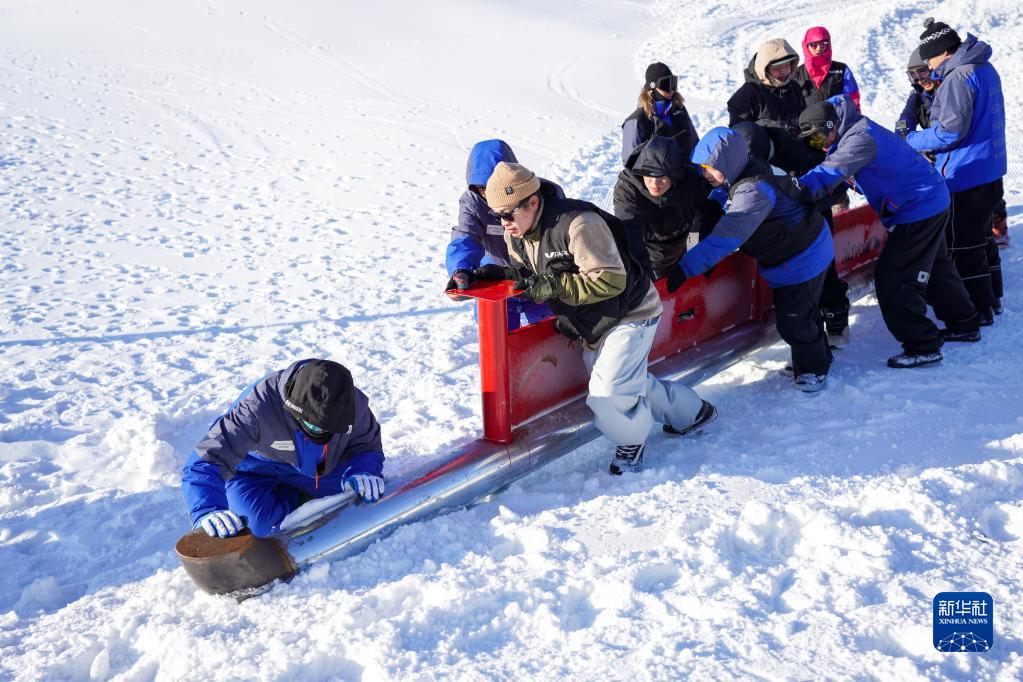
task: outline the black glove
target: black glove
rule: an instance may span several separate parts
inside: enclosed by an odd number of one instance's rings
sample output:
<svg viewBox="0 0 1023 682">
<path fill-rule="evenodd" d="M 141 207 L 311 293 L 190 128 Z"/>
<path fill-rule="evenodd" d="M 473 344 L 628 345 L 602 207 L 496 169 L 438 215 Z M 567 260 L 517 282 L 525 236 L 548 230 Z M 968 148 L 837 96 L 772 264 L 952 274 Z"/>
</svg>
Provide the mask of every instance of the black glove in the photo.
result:
<svg viewBox="0 0 1023 682">
<path fill-rule="evenodd" d="M 473 280 L 472 271 L 465 269 L 457 269 L 449 280 L 446 287 L 446 292 L 454 289 L 463 290 L 468 289 Z"/>
<path fill-rule="evenodd" d="M 474 269 L 471 273 L 472 281 L 497 281 L 511 279 L 517 279 L 518 275 L 514 268 L 495 264 L 487 264 Z"/>
<path fill-rule="evenodd" d="M 554 298 L 558 289 L 558 285 L 556 277 L 550 273 L 545 275 L 530 275 L 515 282 L 514 288 L 525 290 L 519 296 L 529 299 L 537 303 L 542 303 L 550 298 Z"/>
<path fill-rule="evenodd" d="M 724 214 L 723 208 L 717 200 L 708 198 L 703 201 L 699 211 L 699 236 L 700 240 L 706 239 L 713 231 L 717 223 Z"/>
<path fill-rule="evenodd" d="M 674 293 L 683 285 L 687 278 L 686 274 L 679 265 L 675 265 L 670 271 L 667 277 L 667 291 L 670 293 Z"/>
<path fill-rule="evenodd" d="M 908 136 L 908 125 L 907 120 L 901 119 L 896 122 L 895 131 L 898 135 L 904 139 Z"/>
</svg>

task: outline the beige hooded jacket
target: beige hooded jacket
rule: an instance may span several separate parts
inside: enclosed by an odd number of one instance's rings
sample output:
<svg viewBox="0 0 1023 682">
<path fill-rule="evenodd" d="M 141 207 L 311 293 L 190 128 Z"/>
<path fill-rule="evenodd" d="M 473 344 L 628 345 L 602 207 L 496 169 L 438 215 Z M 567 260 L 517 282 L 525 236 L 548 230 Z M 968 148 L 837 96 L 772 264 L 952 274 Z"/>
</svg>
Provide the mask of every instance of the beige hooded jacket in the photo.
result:
<svg viewBox="0 0 1023 682">
<path fill-rule="evenodd" d="M 783 81 L 771 78 L 767 73 L 767 67 L 773 63 L 782 60 L 794 58 L 792 73 L 793 75 L 799 64 L 799 55 L 786 40 L 778 38 L 769 40 L 760 45 L 757 52 L 754 67 L 756 75 L 763 84 L 774 87 L 782 87 L 791 79 L 791 75 Z"/>
</svg>

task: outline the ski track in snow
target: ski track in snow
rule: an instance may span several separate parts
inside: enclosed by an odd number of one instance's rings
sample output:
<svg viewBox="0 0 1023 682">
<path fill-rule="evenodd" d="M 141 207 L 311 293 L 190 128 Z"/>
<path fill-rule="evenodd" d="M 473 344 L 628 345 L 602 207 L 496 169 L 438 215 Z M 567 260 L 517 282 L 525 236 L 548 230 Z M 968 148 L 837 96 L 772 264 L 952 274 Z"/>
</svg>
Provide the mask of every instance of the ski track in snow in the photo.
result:
<svg viewBox="0 0 1023 682">
<path fill-rule="evenodd" d="M 438 3 L 395 16 L 391 7 L 361 7 L 360 22 L 328 2 L 286 12 L 269 2 L 210 2 L 172 10 L 106 2 L 86 14 L 47 2 L 1 9 L 0 254 L 0 567 L 0 679 L 388 679 L 735 678 L 1019 679 L 1023 674 L 1023 423 L 1019 366 L 1021 243 L 1003 252 L 1007 310 L 978 344 L 947 347 L 942 366 L 902 373 L 882 365 L 897 350 L 870 295 L 853 306 L 852 347 L 839 353 L 825 393 L 798 395 L 778 373 L 788 356 L 781 344 L 762 350 L 697 387 L 722 413 L 705 434 L 679 441 L 652 433 L 644 472 L 617 480 L 604 475 L 612 446 L 599 439 L 470 509 L 403 528 L 356 557 L 320 565 L 242 604 L 200 593 L 177 565 L 172 546 L 187 524 L 178 488 L 180 466 L 210 421 L 258 376 L 303 357 L 328 356 L 348 364 L 384 426 L 388 476 L 409 471 L 479 431 L 477 347 L 471 313 L 441 296 L 444 252 L 470 145 L 483 137 L 504 136 L 527 165 L 607 209 L 620 161 L 620 122 L 632 109 L 645 64 L 658 59 L 672 65 L 699 131 L 728 122 L 724 107 L 757 43 L 780 34 L 796 47 L 807 27 L 824 23 L 833 33 L 836 58 L 853 66 L 867 114 L 890 126 L 907 94 L 903 66 L 925 16 L 934 15 L 993 44 L 1010 112 L 1019 110 L 1022 11 L 1012 3 L 986 0 L 909 8 L 894 2 L 761 2 L 756 13 L 721 2 L 589 3 L 558 4 Z M 931 598 L 942 590 L 982 590 L 995 598 L 995 648 L 983 655 L 941 655 L 930 645 Z M 463 42 L 475 50 L 543 43 L 545 51 L 495 80 L 483 60 L 452 55 Z M 1007 200 L 1014 239 L 1020 240 L 1022 123 L 1009 114 Z"/>
</svg>

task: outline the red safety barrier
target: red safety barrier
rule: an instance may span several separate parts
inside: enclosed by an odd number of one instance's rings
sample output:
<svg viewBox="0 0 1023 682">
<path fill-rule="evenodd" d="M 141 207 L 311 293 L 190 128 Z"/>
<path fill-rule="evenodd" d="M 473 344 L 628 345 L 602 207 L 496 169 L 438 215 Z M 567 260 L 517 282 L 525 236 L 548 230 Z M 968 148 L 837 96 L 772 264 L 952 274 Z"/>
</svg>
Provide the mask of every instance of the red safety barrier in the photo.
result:
<svg viewBox="0 0 1023 682">
<path fill-rule="evenodd" d="M 511 443 L 513 428 L 581 396 L 586 391 L 588 375 L 582 360 L 581 346 L 557 332 L 552 318 L 508 332 L 506 300 L 515 294 L 510 282 L 479 284 L 457 294 L 477 300 L 484 430 L 484 438 L 500 443 Z M 756 263 L 746 255 L 736 254 L 719 263 L 711 278 L 695 277 L 673 295 L 666 292 L 664 279 L 656 284 L 664 309 L 650 355 L 652 363 L 715 337 L 741 324 L 762 320 L 773 305 L 770 289 L 758 274 Z M 887 233 L 871 208 L 864 206 L 836 214 L 833 229 L 837 270 L 845 277 L 872 265 L 879 255 Z"/>
</svg>

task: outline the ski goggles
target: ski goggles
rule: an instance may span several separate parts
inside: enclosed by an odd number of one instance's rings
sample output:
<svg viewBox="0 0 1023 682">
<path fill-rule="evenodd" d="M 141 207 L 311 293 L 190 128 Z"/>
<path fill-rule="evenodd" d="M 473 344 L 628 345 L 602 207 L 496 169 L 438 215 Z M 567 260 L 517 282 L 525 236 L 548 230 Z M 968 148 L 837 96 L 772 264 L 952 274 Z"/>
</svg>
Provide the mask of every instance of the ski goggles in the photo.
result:
<svg viewBox="0 0 1023 682">
<path fill-rule="evenodd" d="M 907 76 L 912 84 L 923 84 L 931 80 L 931 70 L 926 67 L 919 67 L 907 70 Z"/>
<path fill-rule="evenodd" d="M 829 123 L 827 127 L 823 126 L 818 123 L 804 123 L 800 124 L 800 131 L 799 138 L 812 148 L 820 150 L 823 149 L 827 141 L 830 131 L 834 126 Z"/>
<path fill-rule="evenodd" d="M 827 50 L 830 46 L 830 41 L 826 39 L 820 40 L 807 43 L 807 47 L 815 49 L 822 49 Z"/>
<path fill-rule="evenodd" d="M 798 55 L 790 54 L 777 59 L 772 61 L 768 63 L 767 68 L 776 67 L 791 64 L 795 65 L 799 58 Z"/>
<path fill-rule="evenodd" d="M 301 420 L 301 424 L 304 430 L 314 435 L 321 435 L 327 433 L 327 430 L 313 424 L 305 420 Z"/>
<path fill-rule="evenodd" d="M 674 92 L 677 88 L 678 77 L 674 75 L 660 78 L 654 84 L 656 88 L 668 92 Z"/>
<path fill-rule="evenodd" d="M 801 136 L 805 143 L 813 149 L 822 150 L 826 144 L 828 135 L 822 130 L 818 129 L 804 136 Z"/>
</svg>

